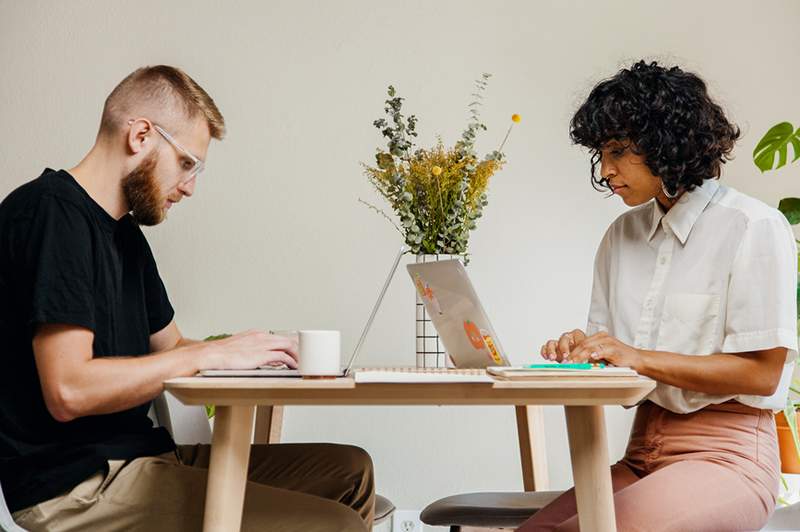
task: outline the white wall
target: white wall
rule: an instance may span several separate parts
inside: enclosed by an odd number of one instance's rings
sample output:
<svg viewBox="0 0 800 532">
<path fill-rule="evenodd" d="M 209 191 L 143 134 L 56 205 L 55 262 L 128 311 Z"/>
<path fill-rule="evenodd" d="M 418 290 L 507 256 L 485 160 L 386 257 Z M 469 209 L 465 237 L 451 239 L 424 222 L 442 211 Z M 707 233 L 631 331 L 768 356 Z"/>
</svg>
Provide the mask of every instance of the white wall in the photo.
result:
<svg viewBox="0 0 800 532">
<path fill-rule="evenodd" d="M 799 165 L 762 177 L 751 163 L 750 151 L 769 126 L 786 119 L 800 125 L 797 97 L 800 75 L 791 58 L 800 45 L 800 3 L 795 1 L 551 2 L 382 1 L 158 2 L 43 2 L 0 0 L 0 198 L 48 166 L 69 168 L 91 147 L 105 96 L 121 78 L 139 65 L 165 63 L 184 67 L 215 99 L 229 123 L 228 139 L 210 148 L 207 170 L 198 181 L 195 196 L 171 211 L 168 222 L 147 232 L 184 333 L 196 337 L 249 327 L 342 329 L 345 351 L 352 349 L 400 239 L 389 224 L 356 202 L 360 196 L 378 202 L 360 169 L 359 161 L 369 162 L 381 138 L 370 122 L 381 115 L 385 86 L 393 82 L 418 118 L 423 146 L 439 135 L 452 144 L 464 126 L 472 80 L 485 71 L 493 73 L 483 114 L 489 129 L 479 140 L 480 152 L 492 150 L 501 139 L 512 112 L 524 117 L 507 144 L 508 165 L 492 182 L 488 209 L 472 239 L 470 274 L 514 363 L 529 361 L 543 340 L 585 323 L 594 250 L 606 226 L 625 208 L 617 199 L 605 200 L 589 184 L 586 152 L 571 146 L 567 135 L 570 116 L 594 82 L 641 57 L 665 59 L 701 73 L 744 132 L 736 160 L 725 167 L 724 182 L 771 203 L 798 190 Z M 375 458 L 379 490 L 402 508 L 419 508 L 436 498 L 461 491 L 522 489 L 512 408 L 327 408 L 288 408 L 284 435 L 288 441 L 341 441 L 363 445 Z M 404 272 L 394 282 L 364 349 L 364 364 L 414 364 L 413 289 Z M 569 487 L 571 479 L 563 415 L 559 408 L 546 409 L 551 480 L 555 488 Z M 612 459 L 622 455 L 632 412 L 607 409 Z"/>
</svg>

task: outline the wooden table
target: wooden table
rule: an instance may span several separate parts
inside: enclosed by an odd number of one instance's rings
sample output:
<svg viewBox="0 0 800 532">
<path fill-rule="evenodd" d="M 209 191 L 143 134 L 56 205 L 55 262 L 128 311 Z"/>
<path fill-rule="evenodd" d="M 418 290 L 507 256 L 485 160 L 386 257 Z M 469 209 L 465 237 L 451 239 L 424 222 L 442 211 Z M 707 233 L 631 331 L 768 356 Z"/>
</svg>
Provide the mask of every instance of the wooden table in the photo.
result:
<svg viewBox="0 0 800 532">
<path fill-rule="evenodd" d="M 204 532 L 238 530 L 241 525 L 254 414 L 257 405 L 516 405 L 525 490 L 533 489 L 534 483 L 530 470 L 536 459 L 529 450 L 535 436 L 542 442 L 541 419 L 529 415 L 526 405 L 564 405 L 580 525 L 583 532 L 616 530 L 603 405 L 635 405 L 655 387 L 654 381 L 645 378 L 627 379 L 604 378 L 527 381 L 496 381 L 492 383 L 470 383 L 356 384 L 352 377 L 323 380 L 264 378 L 224 378 L 193 377 L 172 379 L 165 382 L 165 388 L 186 405 L 215 404 L 216 408 L 204 518 Z"/>
</svg>

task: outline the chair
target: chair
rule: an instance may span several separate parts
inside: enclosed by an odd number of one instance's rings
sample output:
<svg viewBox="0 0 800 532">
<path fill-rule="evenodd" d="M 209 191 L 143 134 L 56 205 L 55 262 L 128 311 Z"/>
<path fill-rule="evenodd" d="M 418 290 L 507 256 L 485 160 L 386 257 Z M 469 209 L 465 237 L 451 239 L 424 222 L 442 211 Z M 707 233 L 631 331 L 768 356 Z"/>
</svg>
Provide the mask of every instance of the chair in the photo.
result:
<svg viewBox="0 0 800 532">
<path fill-rule="evenodd" d="M 153 401 L 149 415 L 157 425 L 165 427 L 172 435 L 174 440 L 179 444 L 210 443 L 212 434 L 209 422 L 204 408 L 200 406 L 186 406 L 169 394 L 163 393 Z M 282 407 L 267 407 L 258 407 L 255 426 L 254 443 L 276 443 L 280 438 L 280 430 L 282 419 Z M 0 485 L 0 532 L 27 532 L 15 523 L 7 506 Z M 376 527 L 390 520 L 395 508 L 391 501 L 380 495 L 376 495 L 375 525 Z"/>
<path fill-rule="evenodd" d="M 517 528 L 526 520 L 561 494 L 561 491 L 535 491 L 533 492 L 488 492 L 461 494 L 442 498 L 427 506 L 420 515 L 421 522 L 433 526 L 449 526 L 451 532 L 459 532 L 462 527 L 491 528 Z"/>
<path fill-rule="evenodd" d="M 776 531 L 780 530 L 785 531 L 796 530 L 800 530 L 800 501 L 791 505 L 779 508 L 775 512 L 762 530 L 765 531 Z"/>
<path fill-rule="evenodd" d="M 153 401 L 151 416 L 158 424 L 165 427 L 172 435 L 177 444 L 190 443 L 211 443 L 211 431 L 204 407 L 184 405 L 170 394 L 163 393 Z M 278 443 L 280 439 L 282 422 L 283 407 L 259 406 L 257 410 L 253 443 Z M 390 520 L 395 510 L 395 506 L 387 498 L 376 494 L 374 527 L 378 527 Z"/>
<path fill-rule="evenodd" d="M 427 506 L 420 515 L 422 522 L 434 526 L 449 526 L 452 532 L 458 532 L 463 527 L 504 528 L 515 528 L 563 492 L 557 491 L 545 491 L 549 484 L 545 450 L 544 411 L 542 406 L 532 406 L 520 405 L 515 407 L 520 455 L 523 472 L 523 492 L 493 492 L 458 494 L 440 499 Z"/>
<path fill-rule="evenodd" d="M 516 406 L 521 457 L 524 471 L 523 480 L 525 492 L 491 492 L 460 494 L 442 498 L 428 505 L 420 515 L 422 522 L 429 525 L 450 527 L 450 532 L 460 532 L 461 528 L 492 530 L 518 527 L 526 520 L 561 494 L 561 491 L 535 491 L 547 488 L 546 464 L 543 460 L 544 451 L 542 407 Z M 786 507 L 778 508 L 762 530 L 767 531 L 781 530 L 785 531 L 800 530 L 800 501 Z"/>
<path fill-rule="evenodd" d="M 545 505 L 558 496 L 562 492 L 520 492 L 464 494 L 443 498 L 428 506 L 421 515 L 422 522 L 436 526 L 449 526 L 451 532 L 459 532 L 462 527 L 485 529 L 493 529 L 502 528 L 515 529 Z M 787 506 L 778 508 L 761 531 L 800 531 L 800 502 Z"/>
<path fill-rule="evenodd" d="M 14 521 L 5 501 L 2 490 L 2 486 L 0 486 L 0 531 L 5 532 L 25 532 L 25 530 L 17 525 Z"/>
</svg>

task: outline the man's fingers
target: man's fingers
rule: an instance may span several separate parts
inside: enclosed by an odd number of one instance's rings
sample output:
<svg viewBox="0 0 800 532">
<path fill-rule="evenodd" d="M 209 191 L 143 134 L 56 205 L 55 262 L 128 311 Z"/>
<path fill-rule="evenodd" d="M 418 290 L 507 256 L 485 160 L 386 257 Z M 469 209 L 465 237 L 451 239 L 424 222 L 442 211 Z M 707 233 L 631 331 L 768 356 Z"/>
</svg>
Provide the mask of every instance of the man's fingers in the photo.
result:
<svg viewBox="0 0 800 532">
<path fill-rule="evenodd" d="M 286 342 L 282 345 L 281 345 L 280 349 L 290 355 L 293 359 L 297 360 L 298 358 L 299 351 L 298 347 L 298 343 L 294 340 L 290 338 L 286 338 Z"/>
<path fill-rule="evenodd" d="M 298 347 L 297 343 L 294 339 L 282 336 L 274 335 L 270 335 L 266 338 L 265 347 L 270 351 L 282 351 L 286 353 L 296 360 L 298 359 Z"/>
<path fill-rule="evenodd" d="M 297 361 L 292 357 L 283 351 L 271 351 L 270 354 L 273 358 L 273 361 L 277 361 L 281 362 L 291 369 L 297 369 Z"/>
</svg>

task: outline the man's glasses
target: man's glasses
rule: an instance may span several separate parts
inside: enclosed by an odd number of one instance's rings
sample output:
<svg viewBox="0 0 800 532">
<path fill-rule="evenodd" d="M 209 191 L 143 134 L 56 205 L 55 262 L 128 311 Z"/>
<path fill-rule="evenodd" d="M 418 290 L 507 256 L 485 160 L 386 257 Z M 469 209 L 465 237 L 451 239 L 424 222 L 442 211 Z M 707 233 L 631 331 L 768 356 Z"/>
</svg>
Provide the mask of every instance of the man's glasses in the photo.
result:
<svg viewBox="0 0 800 532">
<path fill-rule="evenodd" d="M 190 160 L 181 164 L 182 169 L 185 173 L 181 180 L 181 185 L 190 181 L 198 175 L 204 170 L 204 162 L 194 155 L 188 150 L 182 146 L 167 132 L 157 124 L 153 124 L 154 129 L 170 144 L 180 153 L 186 156 Z M 133 124 L 134 120 L 130 119 L 127 124 Z"/>
</svg>

